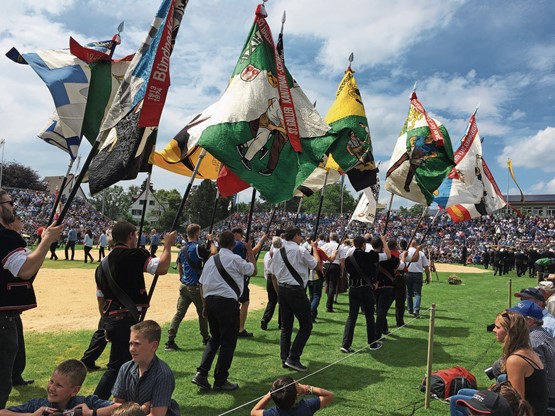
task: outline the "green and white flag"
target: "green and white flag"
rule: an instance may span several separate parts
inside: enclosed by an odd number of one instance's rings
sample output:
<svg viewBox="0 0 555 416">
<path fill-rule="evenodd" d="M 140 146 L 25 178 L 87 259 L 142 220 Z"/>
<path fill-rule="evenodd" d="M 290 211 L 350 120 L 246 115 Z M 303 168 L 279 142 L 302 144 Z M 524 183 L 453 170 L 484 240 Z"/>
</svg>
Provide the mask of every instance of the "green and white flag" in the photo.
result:
<svg viewBox="0 0 555 416">
<path fill-rule="evenodd" d="M 198 144 L 228 167 L 244 181 L 253 186 L 268 202 L 275 203 L 291 199 L 296 189 L 311 174 L 334 139 L 334 135 L 327 133 L 330 129 L 284 66 L 282 57 L 274 44 L 271 31 L 265 19 L 267 15 L 263 5 L 258 5 L 254 23 L 226 90 L 220 100 L 195 117 L 184 130 L 188 133 L 187 148 L 191 149 Z"/>
<path fill-rule="evenodd" d="M 414 91 L 411 96 L 410 110 L 393 152 L 386 175 L 386 190 L 390 192 L 421 204 L 429 205 L 433 202 L 434 194 L 455 164 L 454 162 L 452 146 L 449 135 L 445 127 L 438 121 L 429 116 L 422 105 L 418 100 Z"/>
</svg>

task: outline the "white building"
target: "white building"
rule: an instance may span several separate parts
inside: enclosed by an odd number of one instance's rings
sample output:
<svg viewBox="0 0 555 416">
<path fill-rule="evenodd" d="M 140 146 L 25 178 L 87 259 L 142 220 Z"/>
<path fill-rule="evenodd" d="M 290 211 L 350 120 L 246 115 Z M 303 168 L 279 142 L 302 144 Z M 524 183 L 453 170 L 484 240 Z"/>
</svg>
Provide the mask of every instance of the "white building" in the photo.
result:
<svg viewBox="0 0 555 416">
<path fill-rule="evenodd" d="M 145 224 L 157 224 L 166 208 L 165 204 L 161 202 L 149 191 L 147 197 L 145 189 L 138 198 L 133 201 L 129 209 L 129 212 L 132 218 L 138 223 L 140 222 L 144 209 L 146 209 L 145 220 Z"/>
</svg>

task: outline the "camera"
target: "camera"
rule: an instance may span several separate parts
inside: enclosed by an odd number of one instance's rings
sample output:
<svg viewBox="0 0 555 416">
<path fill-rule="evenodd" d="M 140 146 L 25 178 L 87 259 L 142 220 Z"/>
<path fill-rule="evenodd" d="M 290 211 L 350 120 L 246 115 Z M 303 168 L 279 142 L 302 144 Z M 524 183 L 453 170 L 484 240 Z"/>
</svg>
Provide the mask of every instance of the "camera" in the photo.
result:
<svg viewBox="0 0 555 416">
<path fill-rule="evenodd" d="M 490 380 L 496 379 L 493 371 L 493 367 L 489 367 L 484 370 L 484 372 Z"/>
<path fill-rule="evenodd" d="M 493 331 L 495 327 L 495 323 L 493 323 L 486 326 L 487 333 L 488 332 L 493 332 Z"/>
</svg>

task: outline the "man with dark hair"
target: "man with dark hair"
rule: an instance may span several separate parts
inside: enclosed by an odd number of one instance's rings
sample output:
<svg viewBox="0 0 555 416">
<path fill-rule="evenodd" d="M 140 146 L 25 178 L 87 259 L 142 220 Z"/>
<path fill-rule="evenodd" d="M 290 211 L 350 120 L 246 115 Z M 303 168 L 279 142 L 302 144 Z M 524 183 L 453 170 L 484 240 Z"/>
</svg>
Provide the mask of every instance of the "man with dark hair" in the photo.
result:
<svg viewBox="0 0 555 416">
<path fill-rule="evenodd" d="M 199 241 L 201 227 L 197 224 L 190 224 L 186 229 L 188 241 L 181 249 L 178 256 L 178 262 L 181 285 L 179 289 L 179 295 L 176 312 L 171 322 L 168 332 L 168 340 L 165 345 L 165 351 L 174 351 L 179 349 L 175 341 L 179 326 L 192 302 L 197 310 L 200 332 L 205 346 L 209 339 L 208 322 L 202 313 L 202 302 L 199 281 L 203 266 L 210 256 L 217 253 L 217 249 L 213 241 L 211 233 L 207 237 L 207 247 L 200 245 Z"/>
<path fill-rule="evenodd" d="M 349 274 L 350 285 L 349 292 L 349 313 L 346 321 L 345 326 L 342 344 L 340 350 L 345 353 L 350 353 L 355 351 L 351 347 L 353 339 L 355 327 L 358 315 L 361 309 L 365 313 L 367 334 L 367 342 L 371 350 L 376 350 L 382 347 L 381 343 L 377 341 L 379 337 L 376 331 L 374 315 L 375 302 L 373 292 L 373 286 L 377 279 L 379 263 L 390 259 L 391 255 L 384 236 L 372 239 L 372 247 L 381 249 L 383 247 L 383 253 L 379 253 L 375 251 L 366 252 L 366 240 L 360 236 L 354 238 L 353 243 L 355 250 L 346 258 L 345 263 L 346 270 Z"/>
<path fill-rule="evenodd" d="M 51 244 L 61 236 L 64 226 L 52 224 L 43 231 L 41 242 L 32 253 L 26 249 L 26 243 L 19 233 L 10 229 L 10 225 L 15 221 L 15 202 L 6 191 L 0 188 L 0 286 L 0 409 L 4 408 L 10 393 L 12 385 L 12 376 L 14 364 L 22 337 L 21 312 L 36 307 L 36 298 L 32 283 L 43 262 Z"/>
<path fill-rule="evenodd" d="M 405 280 L 406 264 L 403 269 L 395 274 L 394 285 L 395 313 L 396 319 L 396 326 L 401 327 L 405 325 L 404 318 L 407 290 Z M 396 249 L 398 248 L 392 249 L 388 242 L 388 246 L 390 249 L 391 255 L 400 259 L 402 254 Z M 399 244 L 401 251 L 407 250 L 408 244 L 406 240 L 401 240 Z"/>
<path fill-rule="evenodd" d="M 150 253 L 151 257 L 156 257 L 156 253 L 159 246 L 161 242 L 161 238 L 159 233 L 158 233 L 156 229 L 152 229 L 151 231 L 150 242 Z"/>
<path fill-rule="evenodd" d="M 75 248 L 78 238 L 77 232 L 73 226 L 71 226 L 68 232 L 65 249 L 65 260 L 69 260 L 69 250 L 71 250 L 71 261 L 73 261 L 74 260 Z"/>
<path fill-rule="evenodd" d="M 334 397 L 334 393 L 324 389 L 307 385 L 302 385 L 289 376 L 282 376 L 275 380 L 272 384 L 270 391 L 255 405 L 250 414 L 252 416 L 268 416 L 291 415 L 311 415 L 330 404 Z M 315 397 L 300 400 L 295 406 L 296 398 L 302 395 L 314 395 Z M 266 410 L 266 407 L 270 400 L 274 401 L 277 407 L 272 407 Z"/>
<path fill-rule="evenodd" d="M 153 258 L 145 249 L 137 248 L 137 230 L 134 225 L 126 221 L 118 221 L 112 229 L 113 248 L 108 255 L 96 269 L 97 294 L 104 316 L 104 326 L 106 337 L 111 343 L 110 356 L 106 371 L 96 387 L 95 394 L 104 399 L 109 398 L 120 367 L 131 358 L 128 346 L 129 344 L 130 326 L 138 322 L 140 313 L 144 313 L 149 303 L 143 272 L 147 272 L 151 274 L 163 275 L 167 273 L 171 262 L 171 247 L 175 244 L 176 234 L 175 230 L 166 235 L 164 241 L 164 249 L 159 258 Z"/>
<path fill-rule="evenodd" d="M 308 270 L 317 268 L 319 260 L 316 242 L 312 243 L 313 251 L 312 255 L 298 244 L 302 241 L 300 228 L 292 227 L 286 230 L 282 248 L 274 254 L 270 268 L 271 273 L 275 275 L 278 283 L 278 296 L 282 314 L 282 326 L 280 344 L 280 354 L 283 368 L 288 367 L 300 371 L 306 371 L 307 367 L 303 365 L 300 360 L 303 350 L 310 336 L 312 329 L 311 306 L 305 290 L 308 280 Z M 293 325 L 295 317 L 299 322 L 299 329 L 292 345 L 291 340 Z"/>
<path fill-rule="evenodd" d="M 229 371 L 236 346 L 239 329 L 239 305 L 238 301 L 244 288 L 245 281 L 244 276 L 254 276 L 257 271 L 256 261 L 250 243 L 245 243 L 247 261 L 232 252 L 235 242 L 233 233 L 225 230 L 220 237 L 220 252 L 208 259 L 202 272 L 200 280 L 203 303 L 203 313 L 208 320 L 211 336 L 206 346 L 199 366 L 192 382 L 203 389 L 212 387 L 208 381 L 208 375 L 215 357 L 219 349 L 219 354 L 214 373 L 214 389 L 222 391 L 235 391 L 239 386 L 228 381 Z"/>
<path fill-rule="evenodd" d="M 245 325 L 248 313 L 248 309 L 250 300 L 250 290 L 249 288 L 250 276 L 245 276 L 245 280 L 243 292 L 238 302 L 241 304 L 240 313 L 240 323 L 238 337 L 245 338 L 252 337 L 253 334 L 245 329 Z M 233 253 L 238 255 L 245 260 L 247 254 L 244 242 L 242 241 L 244 236 L 243 229 L 238 227 L 231 231 L 235 240 L 235 244 L 233 248 Z M 261 249 L 263 244 L 268 237 L 264 234 L 256 246 L 252 249 L 255 257 Z"/>
<path fill-rule="evenodd" d="M 376 303 L 376 333 L 378 337 L 389 334 L 387 315 L 394 299 L 394 294 L 395 276 L 404 269 L 405 264 L 399 260 L 399 257 L 393 255 L 393 251 L 397 252 L 397 242 L 394 240 L 390 240 L 386 243 L 392 256 L 387 260 L 380 263 L 374 292 Z M 372 249 L 379 253 L 383 251 L 383 244 L 381 240 L 373 240 Z"/>
</svg>

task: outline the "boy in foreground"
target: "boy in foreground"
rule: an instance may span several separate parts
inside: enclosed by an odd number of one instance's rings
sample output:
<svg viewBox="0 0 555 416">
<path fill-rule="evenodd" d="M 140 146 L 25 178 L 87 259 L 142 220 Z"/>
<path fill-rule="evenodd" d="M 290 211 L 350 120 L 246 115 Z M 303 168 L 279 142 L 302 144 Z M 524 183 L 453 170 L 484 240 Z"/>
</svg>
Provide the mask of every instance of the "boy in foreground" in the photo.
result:
<svg viewBox="0 0 555 416">
<path fill-rule="evenodd" d="M 47 386 L 47 398 L 43 398 L 33 399 L 19 406 L 13 406 L 0 411 L 0 416 L 29 415 L 39 416 L 45 413 L 63 412 L 67 410 L 73 410 L 80 408 L 83 416 L 109 416 L 114 409 L 120 405 L 112 402 L 100 399 L 96 395 L 84 396 L 77 396 L 80 390 L 86 376 L 87 370 L 83 363 L 78 360 L 73 359 L 62 362 L 55 368 Z"/>
<path fill-rule="evenodd" d="M 282 376 L 275 380 L 272 384 L 271 390 L 255 405 L 250 414 L 252 416 L 306 415 L 311 415 L 330 404 L 334 397 L 334 393 L 324 389 L 307 385 L 302 385 L 289 376 Z M 298 404 L 295 400 L 303 394 L 317 396 L 299 400 Z M 273 400 L 276 406 L 265 409 L 270 400 Z"/>
<path fill-rule="evenodd" d="M 151 416 L 180 416 L 180 410 L 176 401 L 171 398 L 175 385 L 175 379 L 168 365 L 156 356 L 156 351 L 159 345 L 161 337 L 161 328 L 155 321 L 145 320 L 130 327 L 129 351 L 133 359 L 126 363 L 120 368 L 112 393 L 116 403 L 135 402 L 139 404 L 146 415 Z"/>
</svg>

